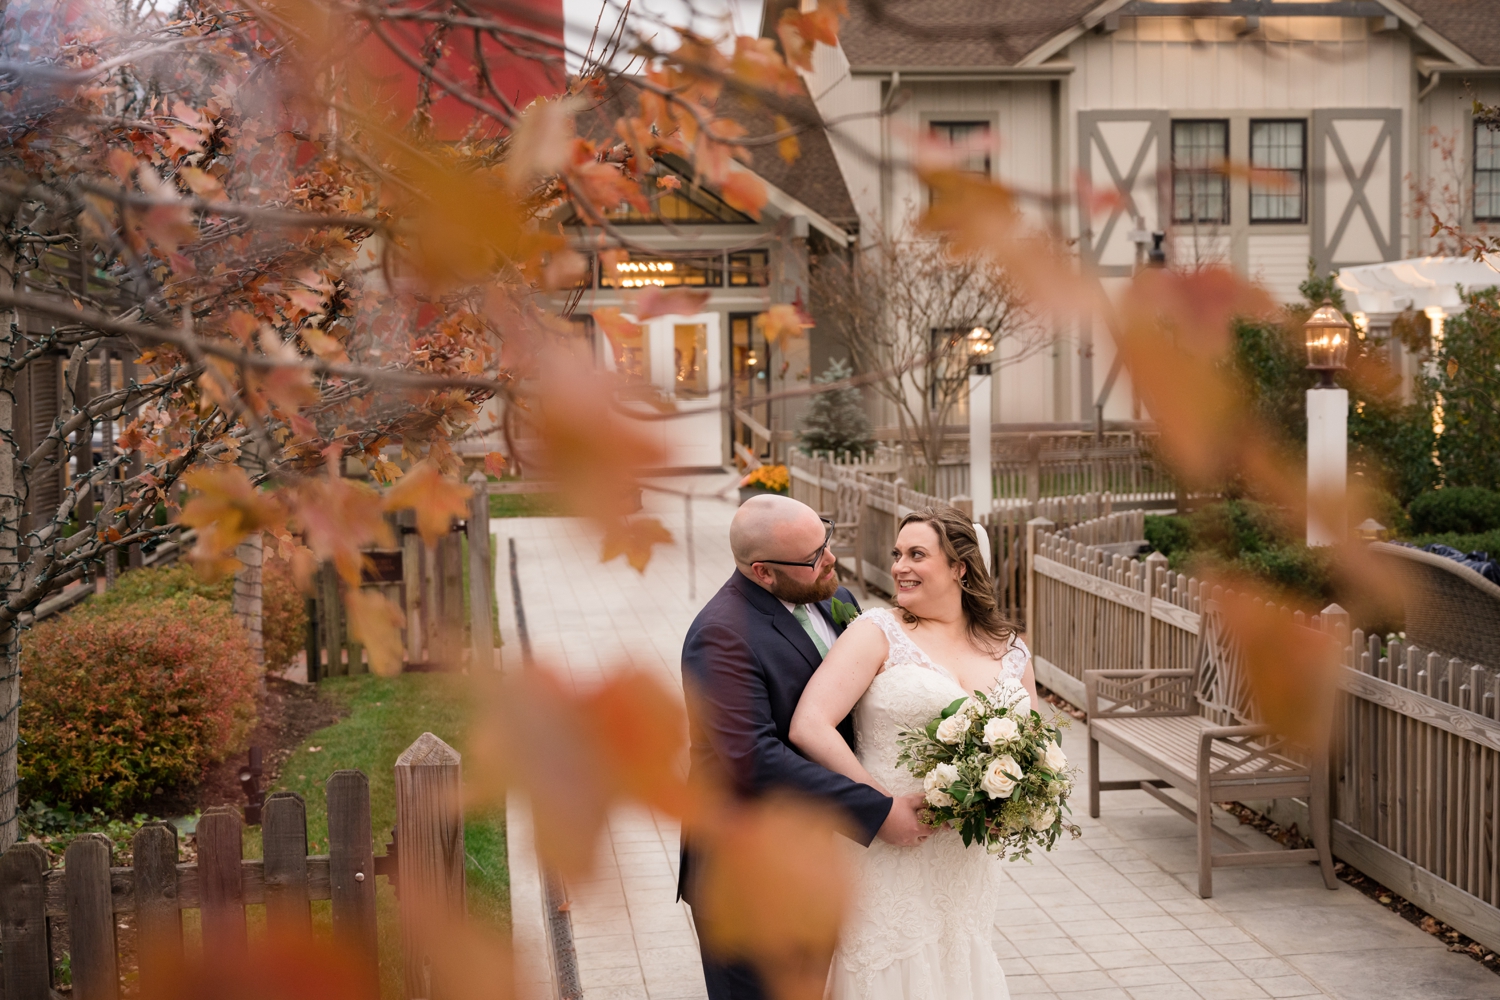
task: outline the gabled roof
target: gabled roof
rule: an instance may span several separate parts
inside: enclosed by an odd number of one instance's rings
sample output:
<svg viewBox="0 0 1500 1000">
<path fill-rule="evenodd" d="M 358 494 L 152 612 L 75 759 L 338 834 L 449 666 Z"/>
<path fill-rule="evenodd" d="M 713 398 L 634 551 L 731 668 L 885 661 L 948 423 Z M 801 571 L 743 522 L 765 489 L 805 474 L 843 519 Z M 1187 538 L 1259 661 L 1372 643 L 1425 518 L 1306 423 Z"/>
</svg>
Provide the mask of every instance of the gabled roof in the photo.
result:
<svg viewBox="0 0 1500 1000">
<path fill-rule="evenodd" d="M 748 147 L 750 169 L 778 191 L 850 233 L 857 228 L 858 216 L 824 129 L 818 126 L 799 134 L 800 157 L 789 163 L 780 156 L 775 143 Z M 742 125 L 750 137 L 770 135 L 777 130 L 773 119 L 779 110 L 793 121 L 810 120 L 821 124 L 822 119 L 803 85 L 793 97 L 773 99 L 781 106 L 772 108 L 769 101 L 740 101 L 726 91 L 715 112 Z M 636 113 L 639 91 L 628 79 L 622 81 L 607 100 L 577 116 L 578 133 L 601 143 L 617 136 L 614 125 L 619 118 Z M 776 195 L 773 191 L 772 207 L 782 208 Z"/>
<path fill-rule="evenodd" d="M 1032 66 L 1075 38 L 1084 24 L 1093 25 L 1103 14 L 1122 6 L 1123 0 L 849 0 L 849 17 L 839 32 L 841 44 L 852 71 L 947 70 Z M 1446 43 L 1470 55 L 1478 66 L 1500 66 L 1500 0 L 1395 0 L 1386 6 L 1421 37 L 1440 48 Z M 796 5 L 797 0 L 765 0 L 761 34 L 772 38 L 782 9 Z"/>
<path fill-rule="evenodd" d="M 1492 67 L 1500 66 L 1500 4 L 1492 0 L 1404 0 L 1405 5 L 1422 18 L 1425 25 L 1474 58 L 1479 65 Z"/>
<path fill-rule="evenodd" d="M 850 16 L 839 31 L 844 52 L 853 70 L 901 68 L 949 69 L 1016 66 L 1026 55 L 1062 31 L 1077 24 L 1086 13 L 1099 5 L 1101 0 L 852 0 L 849 5 Z M 767 23 L 774 35 L 774 23 L 767 0 Z"/>
</svg>

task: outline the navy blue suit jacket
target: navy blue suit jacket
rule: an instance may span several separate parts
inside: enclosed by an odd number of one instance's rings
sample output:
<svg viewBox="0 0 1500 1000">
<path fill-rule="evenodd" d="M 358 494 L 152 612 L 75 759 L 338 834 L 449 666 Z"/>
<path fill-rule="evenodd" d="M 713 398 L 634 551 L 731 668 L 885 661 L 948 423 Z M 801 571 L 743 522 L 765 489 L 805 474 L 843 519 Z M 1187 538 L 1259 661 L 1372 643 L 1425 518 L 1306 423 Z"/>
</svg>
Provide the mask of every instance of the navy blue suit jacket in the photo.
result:
<svg viewBox="0 0 1500 1000">
<path fill-rule="evenodd" d="M 688 630 L 681 657 L 690 731 L 690 780 L 719 784 L 748 799 L 777 789 L 797 792 L 831 804 L 847 815 L 860 842 L 868 846 L 887 817 L 893 800 L 874 788 L 831 771 L 801 755 L 790 743 L 789 730 L 794 709 L 821 658 L 806 631 L 778 599 L 737 570 L 700 612 Z M 684 836 L 677 894 L 692 903 L 690 875 L 692 852 Z M 840 724 L 839 732 L 854 747 L 852 715 Z M 819 603 L 818 609 L 832 625 L 830 600 Z M 854 597 L 842 587 L 836 594 L 841 601 L 854 604 Z"/>
</svg>

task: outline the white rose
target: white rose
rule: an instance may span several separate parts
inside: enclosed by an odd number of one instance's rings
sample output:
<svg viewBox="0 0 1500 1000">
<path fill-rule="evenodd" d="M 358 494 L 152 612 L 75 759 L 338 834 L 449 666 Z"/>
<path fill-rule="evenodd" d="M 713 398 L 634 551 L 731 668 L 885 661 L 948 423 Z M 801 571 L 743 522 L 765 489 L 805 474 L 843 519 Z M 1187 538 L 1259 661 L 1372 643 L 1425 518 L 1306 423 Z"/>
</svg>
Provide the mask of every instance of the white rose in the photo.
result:
<svg viewBox="0 0 1500 1000">
<path fill-rule="evenodd" d="M 1009 754 L 996 758 L 986 769 L 980 783 L 982 789 L 994 799 L 1003 799 L 1010 795 L 1021 775 L 1021 767 Z"/>
<path fill-rule="evenodd" d="M 940 722 L 935 734 L 939 741 L 950 745 L 959 743 L 970 726 L 971 719 L 961 711 Z"/>
<path fill-rule="evenodd" d="M 956 800 L 943 789 L 958 780 L 959 775 L 956 767 L 951 764 L 943 763 L 938 765 L 924 777 L 925 801 L 931 806 L 941 808 L 956 805 Z"/>
<path fill-rule="evenodd" d="M 1037 832 L 1044 832 L 1051 828 L 1056 818 L 1056 811 L 1051 808 L 1047 808 L 1038 813 L 1033 815 L 1031 822 L 1031 828 Z"/>
<path fill-rule="evenodd" d="M 972 720 L 982 714 L 984 710 L 984 706 L 975 699 L 971 697 L 965 700 L 956 714 L 962 714 Z"/>
<path fill-rule="evenodd" d="M 982 734 L 983 741 L 991 746 L 997 746 L 1008 743 L 1018 738 L 1019 734 L 1019 725 L 1010 717 L 991 718 L 985 725 Z"/>
<path fill-rule="evenodd" d="M 1057 774 L 1061 774 L 1067 763 L 1067 757 L 1057 742 L 1049 742 L 1043 754 L 1043 762 L 1049 770 Z"/>
<path fill-rule="evenodd" d="M 956 805 L 956 800 L 946 792 L 939 789 L 933 789 L 925 793 L 925 800 L 927 804 L 935 808 L 944 808 Z"/>
</svg>

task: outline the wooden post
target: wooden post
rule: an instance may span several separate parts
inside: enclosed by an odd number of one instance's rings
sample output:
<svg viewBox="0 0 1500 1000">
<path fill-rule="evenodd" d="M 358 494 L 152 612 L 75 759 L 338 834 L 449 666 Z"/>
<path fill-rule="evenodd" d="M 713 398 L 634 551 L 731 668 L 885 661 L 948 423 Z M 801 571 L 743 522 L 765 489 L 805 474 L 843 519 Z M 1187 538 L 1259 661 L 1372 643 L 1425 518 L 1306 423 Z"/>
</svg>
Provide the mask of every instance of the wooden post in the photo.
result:
<svg viewBox="0 0 1500 1000">
<path fill-rule="evenodd" d="M 330 777 L 326 785 L 328 826 L 330 846 L 330 888 L 334 936 L 361 957 L 363 967 L 374 983 L 378 975 L 377 954 L 376 900 L 369 787 L 366 775 L 356 770 L 338 770 Z"/>
<path fill-rule="evenodd" d="M 282 790 L 268 797 L 263 808 L 262 826 L 266 917 L 268 928 L 274 933 L 305 938 L 311 932 L 311 924 L 307 877 L 307 841 L 305 805 L 300 795 Z"/>
<path fill-rule="evenodd" d="M 3 954 L 3 984 L 5 1000 L 50 1000 L 50 962 L 45 911 L 46 907 L 45 877 L 47 868 L 47 854 L 39 844 L 21 843 L 12 847 L 0 857 L 0 950 Z"/>
<path fill-rule="evenodd" d="M 1167 557 L 1158 552 L 1153 552 L 1144 560 L 1142 585 L 1145 597 L 1144 608 L 1144 619 L 1142 641 L 1142 669 L 1149 670 L 1153 667 L 1152 635 L 1153 631 L 1153 612 L 1155 599 L 1156 581 L 1159 569 L 1164 568 L 1168 562 Z"/>
<path fill-rule="evenodd" d="M 425 661 L 422 623 L 424 610 L 422 582 L 424 575 L 424 569 L 420 536 L 414 530 L 415 519 L 413 511 L 402 511 L 398 522 L 401 529 L 403 592 L 406 627 L 407 663 L 417 664 Z"/>
<path fill-rule="evenodd" d="M 469 600 L 470 634 L 473 653 L 473 664 L 476 669 L 491 669 L 494 665 L 494 650 L 491 615 L 491 594 L 493 586 L 493 562 L 490 551 L 489 508 L 486 476 L 477 470 L 467 481 L 474 492 L 470 499 L 467 525 L 469 576 Z"/>
<path fill-rule="evenodd" d="M 162 995 L 168 991 L 169 968 L 182 957 L 182 931 L 177 882 L 178 840 L 176 827 L 166 823 L 150 823 L 140 829 L 132 840 L 135 903 L 141 990 L 141 995 L 146 997 Z"/>
<path fill-rule="evenodd" d="M 454 531 L 449 531 L 438 544 L 438 563 L 441 576 L 441 618 L 442 645 L 444 650 L 443 663 L 445 667 L 456 668 L 461 654 L 463 622 L 465 611 L 463 604 L 463 566 L 461 537 Z"/>
<path fill-rule="evenodd" d="M 398 869 L 405 961 L 405 996 L 410 1000 L 452 996 L 432 981 L 430 932 L 441 932 L 445 924 L 462 917 L 465 911 L 464 852 L 460 755 L 435 735 L 426 732 L 399 757 L 395 765 L 398 842 Z"/>
<path fill-rule="evenodd" d="M 1043 517 L 1035 517 L 1026 522 L 1026 565 L 1023 575 L 1025 586 L 1025 631 L 1034 656 L 1036 652 L 1035 621 L 1035 574 L 1036 538 L 1038 531 L 1051 531 L 1055 526 L 1055 522 Z"/>
<path fill-rule="evenodd" d="M 239 814 L 232 806 L 218 806 L 205 811 L 198 821 L 195 838 L 197 842 L 203 949 L 207 956 L 243 951 L 247 942 L 247 934 L 241 866 L 243 851 L 243 823 Z"/>
<path fill-rule="evenodd" d="M 1042 446 L 1042 439 L 1034 434 L 1028 436 L 1026 443 L 1027 465 L 1027 498 L 1029 502 L 1036 503 L 1040 497 L 1040 453 Z"/>
<path fill-rule="evenodd" d="M 337 573 L 331 563 L 325 563 L 320 569 L 318 574 L 319 584 L 318 598 L 320 606 L 320 622 L 322 629 L 322 648 L 327 661 L 319 673 L 320 678 L 346 675 L 348 671 L 343 661 L 342 611 Z"/>
<path fill-rule="evenodd" d="M 118 1000 L 119 992 L 115 929 L 110 884 L 111 841 L 104 834 L 85 834 L 72 841 L 65 853 L 64 891 L 69 927 L 73 995 L 79 1000 Z"/>
</svg>

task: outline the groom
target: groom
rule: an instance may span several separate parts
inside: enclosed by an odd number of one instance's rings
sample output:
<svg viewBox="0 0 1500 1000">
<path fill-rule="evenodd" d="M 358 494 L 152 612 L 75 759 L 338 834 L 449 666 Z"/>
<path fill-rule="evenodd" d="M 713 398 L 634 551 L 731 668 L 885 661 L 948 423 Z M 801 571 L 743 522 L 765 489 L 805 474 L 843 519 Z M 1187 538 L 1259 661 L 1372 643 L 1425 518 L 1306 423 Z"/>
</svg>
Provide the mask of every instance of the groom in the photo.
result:
<svg viewBox="0 0 1500 1000">
<path fill-rule="evenodd" d="M 748 799 L 779 789 L 814 797 L 844 812 L 862 845 L 877 836 L 899 845 L 912 845 L 923 830 L 916 815 L 921 796 L 893 798 L 803 758 L 789 742 L 789 725 L 802 691 L 843 628 L 832 621 L 830 597 L 853 604 L 855 598 L 837 584 L 830 544 L 833 528 L 809 507 L 788 497 L 768 494 L 750 498 L 738 509 L 730 527 L 730 545 L 738 569 L 692 622 L 683 647 L 682 666 L 690 730 L 690 780 L 721 785 Z M 723 963 L 704 951 L 702 958 L 709 1000 L 762 1000 L 766 993 L 757 974 L 748 965 Z M 696 906 L 694 851 L 684 836 L 677 896 Z M 838 728 L 851 747 L 855 744 L 851 717 Z"/>
</svg>

